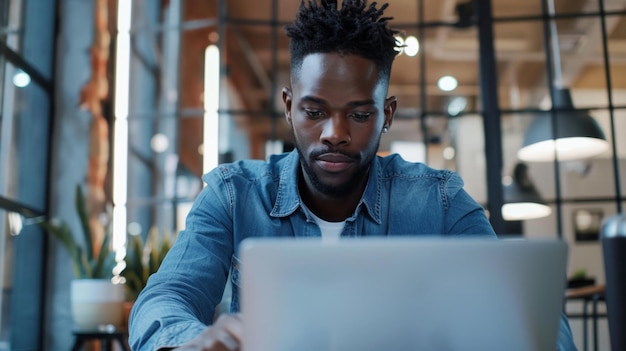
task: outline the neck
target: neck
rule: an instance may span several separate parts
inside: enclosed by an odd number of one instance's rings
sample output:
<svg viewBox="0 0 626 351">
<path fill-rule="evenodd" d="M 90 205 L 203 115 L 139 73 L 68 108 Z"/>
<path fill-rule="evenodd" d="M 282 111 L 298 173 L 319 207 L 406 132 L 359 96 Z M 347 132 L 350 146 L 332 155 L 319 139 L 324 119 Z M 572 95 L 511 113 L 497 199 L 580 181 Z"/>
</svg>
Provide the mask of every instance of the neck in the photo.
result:
<svg viewBox="0 0 626 351">
<path fill-rule="evenodd" d="M 368 177 L 364 177 L 360 184 L 348 195 L 340 197 L 335 197 L 318 192 L 301 173 L 298 182 L 300 195 L 302 200 L 311 211 L 321 219 L 331 222 L 338 222 L 343 221 L 353 214 L 361 198 L 367 183 Z"/>
</svg>

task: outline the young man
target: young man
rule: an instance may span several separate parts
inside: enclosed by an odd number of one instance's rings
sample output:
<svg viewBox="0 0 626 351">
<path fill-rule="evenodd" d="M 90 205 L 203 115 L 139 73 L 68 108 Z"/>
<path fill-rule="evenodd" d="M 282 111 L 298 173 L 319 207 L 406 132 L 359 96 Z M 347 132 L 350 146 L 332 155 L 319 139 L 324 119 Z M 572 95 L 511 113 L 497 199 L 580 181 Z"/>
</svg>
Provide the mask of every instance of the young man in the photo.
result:
<svg viewBox="0 0 626 351">
<path fill-rule="evenodd" d="M 244 238 L 254 236 L 316 236 L 324 238 L 352 237 L 362 235 L 472 235 L 496 237 L 483 210 L 462 188 L 463 182 L 454 172 L 434 170 L 422 164 L 404 162 L 398 155 L 383 158 L 376 156 L 381 135 L 391 127 L 397 104 L 396 97 L 387 97 L 390 70 L 396 53 L 395 31 L 389 28 L 383 13 L 387 6 L 367 5 L 365 0 L 344 0 L 340 9 L 334 1 L 322 0 L 302 3 L 294 23 L 285 27 L 291 42 L 291 85 L 282 91 L 286 119 L 292 130 L 297 151 L 273 157 L 268 161 L 243 161 L 219 166 L 203 178 L 207 185 L 198 197 L 187 219 L 186 229 L 181 232 L 158 272 L 153 276 L 135 304 L 130 321 L 130 340 L 134 350 L 150 350 L 176 348 L 182 350 L 239 350 L 242 325 L 236 313 L 239 309 L 237 248 Z M 222 296 L 230 269 L 232 280 L 231 314 L 223 315 L 213 324 L 215 309 Z M 561 341 L 567 350 L 572 341 L 565 320 Z"/>
</svg>

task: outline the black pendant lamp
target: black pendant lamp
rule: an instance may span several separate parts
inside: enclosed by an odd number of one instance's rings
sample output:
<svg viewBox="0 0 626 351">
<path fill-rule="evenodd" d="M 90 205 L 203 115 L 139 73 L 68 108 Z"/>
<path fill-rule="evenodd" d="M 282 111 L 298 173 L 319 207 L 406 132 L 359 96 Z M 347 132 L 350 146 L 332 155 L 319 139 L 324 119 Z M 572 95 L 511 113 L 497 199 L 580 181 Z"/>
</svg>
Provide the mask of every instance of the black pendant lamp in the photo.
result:
<svg viewBox="0 0 626 351">
<path fill-rule="evenodd" d="M 594 118 L 582 110 L 578 110 L 574 108 L 570 91 L 565 88 L 554 88 L 553 97 L 554 97 L 553 106 L 554 112 L 543 112 L 537 115 L 527 130 L 525 136 L 523 146 L 518 152 L 518 158 L 524 161 L 554 161 L 555 152 L 559 161 L 589 158 L 604 152 L 609 148 L 604 133 Z M 553 130 L 553 118 L 557 129 Z"/>
<path fill-rule="evenodd" d="M 528 175 L 527 169 L 527 165 L 523 163 L 518 163 L 515 167 L 511 184 L 504 184 L 503 192 L 504 198 L 504 204 L 502 208 L 502 216 L 507 221 L 515 221 L 533 219 L 545 217 L 551 215 L 551 209 L 542 199 Z"/>
<path fill-rule="evenodd" d="M 588 158 L 605 152 L 609 147 L 604 134 L 596 121 L 585 111 L 575 109 L 569 89 L 564 88 L 561 67 L 560 50 L 558 40 L 557 29 L 555 21 L 551 19 L 550 26 L 552 56 L 554 64 L 554 81 L 551 86 L 552 92 L 552 111 L 543 112 L 536 116 L 526 132 L 523 146 L 518 152 L 518 158 L 525 162 L 536 161 L 552 161 L 556 158 L 560 161 Z M 548 4 L 549 15 L 554 15 L 554 0 L 550 0 Z"/>
</svg>

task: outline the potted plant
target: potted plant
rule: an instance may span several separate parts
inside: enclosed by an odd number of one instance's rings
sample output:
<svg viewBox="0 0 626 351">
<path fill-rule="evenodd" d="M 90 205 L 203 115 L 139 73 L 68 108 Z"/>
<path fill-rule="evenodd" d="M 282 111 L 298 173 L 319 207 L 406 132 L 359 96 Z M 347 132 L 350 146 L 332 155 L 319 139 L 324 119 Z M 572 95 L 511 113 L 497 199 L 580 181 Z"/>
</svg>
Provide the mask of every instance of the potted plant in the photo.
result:
<svg viewBox="0 0 626 351">
<path fill-rule="evenodd" d="M 128 301 L 135 301 L 141 291 L 146 285 L 149 277 L 157 271 L 166 255 L 173 243 L 169 234 L 159 235 L 154 227 L 148 235 L 145 242 L 140 235 L 129 235 L 129 239 L 127 245 L 127 250 L 125 258 L 125 267 L 121 272 L 121 276 L 124 277 Z"/>
<path fill-rule="evenodd" d="M 568 280 L 567 285 L 567 289 L 574 289 L 589 286 L 595 285 L 595 278 L 588 276 L 585 268 L 581 268 L 576 270 Z"/>
<path fill-rule="evenodd" d="M 124 318 L 125 326 L 127 326 L 129 315 L 135 300 L 146 285 L 149 277 L 157 271 L 166 255 L 173 243 L 173 241 L 168 233 L 160 236 L 154 227 L 149 233 L 145 243 L 141 235 L 129 235 L 125 260 L 125 267 L 120 274 L 123 278 L 125 284 L 127 301 L 124 304 Z"/>
<path fill-rule="evenodd" d="M 115 254 L 110 248 L 108 235 L 104 235 L 102 242 L 99 246 L 94 247 L 94 239 L 89 225 L 85 199 L 80 185 L 77 185 L 75 193 L 75 208 L 80 220 L 81 234 L 75 233 L 65 221 L 57 219 L 44 220 L 38 224 L 56 238 L 70 255 L 75 279 L 72 282 L 70 295 L 72 312 L 75 324 L 79 329 L 88 330 L 97 329 L 104 325 L 122 326 L 122 305 L 124 301 L 124 286 L 112 283 L 113 269 L 115 265 Z"/>
</svg>

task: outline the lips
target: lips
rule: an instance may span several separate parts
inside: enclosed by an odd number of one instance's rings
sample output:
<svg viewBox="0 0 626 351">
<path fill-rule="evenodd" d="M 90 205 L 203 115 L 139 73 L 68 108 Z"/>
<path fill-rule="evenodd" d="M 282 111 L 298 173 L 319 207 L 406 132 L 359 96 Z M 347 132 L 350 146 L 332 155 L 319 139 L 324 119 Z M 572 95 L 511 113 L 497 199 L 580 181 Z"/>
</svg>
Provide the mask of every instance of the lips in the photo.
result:
<svg viewBox="0 0 626 351">
<path fill-rule="evenodd" d="M 320 155 L 316 158 L 316 162 L 320 168 L 326 171 L 331 172 L 339 172 L 343 171 L 347 169 L 351 166 L 354 161 L 353 159 L 343 154 L 335 153 L 328 153 Z"/>
</svg>

